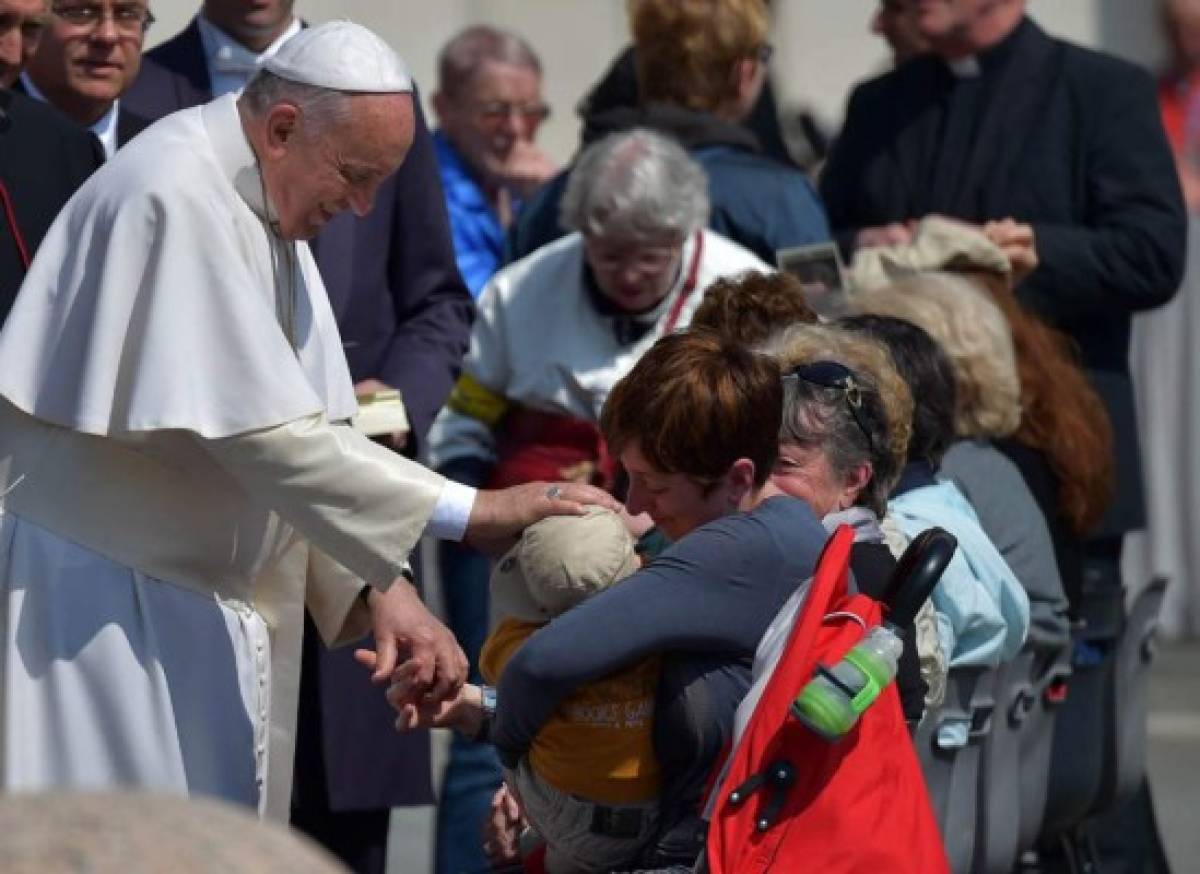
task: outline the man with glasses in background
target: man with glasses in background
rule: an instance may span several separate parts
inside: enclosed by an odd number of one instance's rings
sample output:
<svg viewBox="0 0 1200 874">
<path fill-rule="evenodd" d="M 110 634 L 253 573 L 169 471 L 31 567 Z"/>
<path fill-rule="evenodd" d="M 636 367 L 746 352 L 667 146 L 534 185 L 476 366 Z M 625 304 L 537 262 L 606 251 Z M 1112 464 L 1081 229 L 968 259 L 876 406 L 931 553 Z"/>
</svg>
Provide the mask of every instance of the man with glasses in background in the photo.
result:
<svg viewBox="0 0 1200 874">
<path fill-rule="evenodd" d="M 99 139 L 107 158 L 148 125 L 148 119 L 122 106 L 120 99 L 139 73 L 144 35 L 155 19 L 145 0 L 54 0 L 38 45 L 30 58 L 17 87 L 32 97 L 52 105 L 80 126 L 90 129 Z"/>
<path fill-rule="evenodd" d="M 558 171 L 556 164 L 533 142 L 538 129 L 550 112 L 542 97 L 542 71 L 539 59 L 527 42 L 517 35 L 486 26 L 473 26 L 459 33 L 444 46 L 438 58 L 438 89 L 432 99 L 440 127 L 434 136 L 460 273 L 476 298 L 502 262 L 506 231 L 526 198 Z"/>
</svg>

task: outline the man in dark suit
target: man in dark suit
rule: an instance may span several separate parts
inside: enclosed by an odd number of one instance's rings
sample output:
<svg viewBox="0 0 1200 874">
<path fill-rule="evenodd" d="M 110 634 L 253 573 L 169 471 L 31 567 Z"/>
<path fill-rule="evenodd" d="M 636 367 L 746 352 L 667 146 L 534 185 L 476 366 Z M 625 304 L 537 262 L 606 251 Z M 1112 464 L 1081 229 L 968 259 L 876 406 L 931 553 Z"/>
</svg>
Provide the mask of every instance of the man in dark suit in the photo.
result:
<svg viewBox="0 0 1200 874">
<path fill-rule="evenodd" d="M 29 60 L 18 87 L 30 96 L 49 103 L 72 120 L 96 134 L 108 156 L 143 129 L 149 122 L 123 105 L 120 99 L 138 74 L 145 32 L 154 21 L 146 0 L 107 0 L 101 3 L 65 0 L 54 5 L 35 51 Z"/>
<path fill-rule="evenodd" d="M 1143 524 L 1143 511 L 1132 393 L 1127 364 L 1131 313 L 1163 304 L 1179 287 L 1184 263 L 1186 220 L 1177 180 L 1159 118 L 1152 77 L 1132 64 L 1049 37 L 1024 14 L 1025 0 L 922 0 L 912 6 L 915 24 L 933 51 L 857 87 L 850 98 L 844 129 L 826 168 L 820 188 L 836 235 L 847 254 L 859 246 L 907 240 L 909 221 L 935 212 L 978 223 L 1010 217 L 1031 227 L 1041 265 L 1017 289 L 1022 302 L 1077 340 L 1086 369 L 1107 403 L 1117 437 L 1119 481 L 1116 499 L 1096 535 L 1106 543 L 1096 548 L 1114 558 L 1123 533 Z"/>
<path fill-rule="evenodd" d="M 3 85 L 0 89 L 0 327 L 7 317 L 29 264 L 52 222 L 71 195 L 103 161 L 103 153 L 97 139 L 53 110 L 8 89 L 7 85 L 15 82 L 27 53 L 21 45 L 0 67 Z M 0 0 L 0 31 L 7 25 L 6 15 L 12 17 L 12 27 L 26 30 L 23 11 Z M 35 18 L 40 30 L 41 14 Z"/>
<path fill-rule="evenodd" d="M 347 213 L 329 222 L 311 245 L 337 319 L 352 375 L 360 392 L 392 387 L 401 391 L 411 431 L 393 438 L 393 448 L 415 455 L 452 386 L 469 341 L 474 305 L 457 271 L 431 139 L 417 98 L 414 143 L 401 169 L 382 184 L 371 213 L 361 219 Z M 293 821 L 359 871 L 383 871 L 390 807 L 431 802 L 428 735 L 398 735 L 392 728 L 394 714 L 348 650 L 327 652 L 312 634 L 306 632 L 297 745 Z M 199 15 L 179 34 L 146 54 L 140 76 L 125 98 L 132 109 L 154 118 L 242 87 L 265 58 L 301 28 L 289 0 L 252 4 L 235 0 L 206 0 Z"/>
</svg>

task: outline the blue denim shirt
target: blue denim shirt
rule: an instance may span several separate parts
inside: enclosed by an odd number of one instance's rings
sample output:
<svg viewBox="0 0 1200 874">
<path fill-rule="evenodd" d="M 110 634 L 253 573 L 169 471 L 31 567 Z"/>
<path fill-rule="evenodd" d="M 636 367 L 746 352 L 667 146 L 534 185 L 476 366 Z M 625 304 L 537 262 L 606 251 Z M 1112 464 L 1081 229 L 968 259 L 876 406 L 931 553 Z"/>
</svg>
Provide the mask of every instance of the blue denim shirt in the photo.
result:
<svg viewBox="0 0 1200 874">
<path fill-rule="evenodd" d="M 477 299 L 485 284 L 501 266 L 505 243 L 505 231 L 478 184 L 472 176 L 465 163 L 441 130 L 433 132 L 433 140 L 444 192 L 458 269 L 472 296 Z"/>
</svg>

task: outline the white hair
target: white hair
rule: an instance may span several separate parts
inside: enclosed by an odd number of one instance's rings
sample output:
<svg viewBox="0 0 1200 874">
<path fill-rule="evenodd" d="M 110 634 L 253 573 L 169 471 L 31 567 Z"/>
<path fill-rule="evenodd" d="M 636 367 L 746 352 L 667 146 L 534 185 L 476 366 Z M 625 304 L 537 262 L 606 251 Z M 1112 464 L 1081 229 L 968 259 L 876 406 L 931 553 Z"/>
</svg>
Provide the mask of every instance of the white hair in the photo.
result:
<svg viewBox="0 0 1200 874">
<path fill-rule="evenodd" d="M 438 89 L 449 98 L 459 97 L 486 62 L 493 61 L 531 70 L 540 78 L 542 74 L 541 63 L 536 53 L 526 40 L 514 33 L 485 25 L 476 25 L 461 31 L 444 46 L 438 56 Z"/>
<path fill-rule="evenodd" d="M 253 116 L 260 118 L 266 115 L 275 104 L 290 103 L 299 107 L 303 116 L 311 125 L 307 130 L 308 135 L 317 134 L 345 121 L 349 114 L 349 94 L 338 90 L 319 87 L 286 79 L 266 70 L 260 70 L 249 82 L 239 100 Z"/>
<path fill-rule="evenodd" d="M 570 175 L 561 205 L 561 221 L 565 227 L 591 235 L 639 242 L 660 240 L 665 236 L 684 238 L 707 223 L 710 205 L 705 171 L 673 140 L 644 128 L 608 136 L 590 147 L 580 157 Z"/>
</svg>

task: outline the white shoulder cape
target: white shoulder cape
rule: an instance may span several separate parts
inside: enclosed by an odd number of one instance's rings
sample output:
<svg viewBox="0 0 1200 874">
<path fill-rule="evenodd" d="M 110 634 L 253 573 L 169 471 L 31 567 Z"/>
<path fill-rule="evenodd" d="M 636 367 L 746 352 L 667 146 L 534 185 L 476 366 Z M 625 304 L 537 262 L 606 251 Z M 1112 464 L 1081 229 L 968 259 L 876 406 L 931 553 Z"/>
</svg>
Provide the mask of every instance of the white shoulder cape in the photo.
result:
<svg viewBox="0 0 1200 874">
<path fill-rule="evenodd" d="M 267 231 L 254 155 L 244 135 L 233 96 L 165 118 L 119 152 L 80 189 L 58 217 L 41 246 L 0 337 L 0 394 L 29 414 L 69 428 L 98 435 L 181 428 L 208 438 L 226 437 L 322 413 L 330 422 L 351 417 L 357 406 L 334 317 L 307 244 L 284 244 Z M 294 350 L 277 317 L 276 287 L 289 297 L 295 288 Z M 294 281 L 290 286 L 285 247 L 295 245 Z"/>
</svg>

